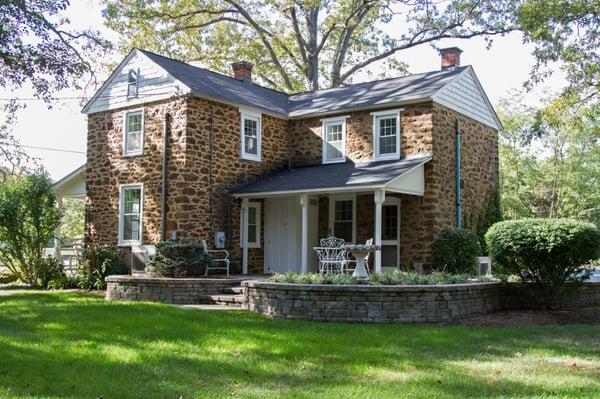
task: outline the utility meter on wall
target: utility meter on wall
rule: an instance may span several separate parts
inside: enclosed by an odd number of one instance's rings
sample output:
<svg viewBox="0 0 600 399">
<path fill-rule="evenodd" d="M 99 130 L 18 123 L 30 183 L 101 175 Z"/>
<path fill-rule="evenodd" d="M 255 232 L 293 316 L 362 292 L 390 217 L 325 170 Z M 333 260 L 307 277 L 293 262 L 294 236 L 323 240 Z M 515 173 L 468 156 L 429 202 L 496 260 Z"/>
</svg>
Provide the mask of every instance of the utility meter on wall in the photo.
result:
<svg viewBox="0 0 600 399">
<path fill-rule="evenodd" d="M 214 235 L 214 247 L 217 249 L 224 249 L 225 247 L 225 232 L 215 232 Z"/>
</svg>

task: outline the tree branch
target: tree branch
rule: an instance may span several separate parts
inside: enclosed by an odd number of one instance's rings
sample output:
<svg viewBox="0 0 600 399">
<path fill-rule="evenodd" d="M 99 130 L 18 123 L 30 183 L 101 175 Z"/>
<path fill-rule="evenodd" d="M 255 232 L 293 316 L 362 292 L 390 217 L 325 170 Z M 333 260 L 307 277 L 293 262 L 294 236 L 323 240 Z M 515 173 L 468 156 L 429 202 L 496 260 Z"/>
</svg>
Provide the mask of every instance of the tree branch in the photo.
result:
<svg viewBox="0 0 600 399">
<path fill-rule="evenodd" d="M 263 29 L 252 17 L 247 10 L 240 5 L 234 0 L 225 0 L 229 3 L 236 9 L 257 32 L 262 42 L 265 46 L 270 55 L 271 59 L 283 80 L 288 90 L 294 89 L 291 82 L 290 78 L 285 69 L 282 65 L 272 45 L 267 38 L 266 30 Z"/>
</svg>

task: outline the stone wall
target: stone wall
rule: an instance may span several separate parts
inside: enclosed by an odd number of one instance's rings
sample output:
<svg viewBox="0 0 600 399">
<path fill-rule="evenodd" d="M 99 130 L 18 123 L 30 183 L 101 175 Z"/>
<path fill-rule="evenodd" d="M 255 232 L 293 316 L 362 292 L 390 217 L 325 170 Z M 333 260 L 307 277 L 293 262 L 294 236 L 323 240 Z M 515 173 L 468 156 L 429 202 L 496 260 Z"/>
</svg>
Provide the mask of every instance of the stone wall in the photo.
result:
<svg viewBox="0 0 600 399">
<path fill-rule="evenodd" d="M 225 231 L 230 239 L 229 248 L 234 258 L 240 256 L 239 233 L 239 202 L 229 195 L 231 188 L 248 182 L 262 175 L 287 166 L 289 161 L 287 121 L 262 114 L 262 162 L 243 160 L 240 156 L 240 114 L 237 107 L 194 97 L 144 105 L 144 154 L 136 156 L 123 157 L 123 133 L 125 109 L 88 115 L 88 157 L 86 181 L 87 191 L 86 224 L 86 242 L 92 244 L 105 244 L 117 247 L 118 235 L 119 184 L 144 182 L 143 240 L 144 244 L 154 244 L 160 240 L 161 175 L 163 142 L 163 117 L 165 112 L 170 113 L 169 136 L 167 237 L 175 230 L 182 241 L 205 239 L 211 246 L 214 232 Z M 262 271 L 262 249 L 254 248 L 249 251 L 251 271 Z"/>
<path fill-rule="evenodd" d="M 203 296 L 223 294 L 226 290 L 240 285 L 241 279 L 185 278 L 170 278 L 127 276 L 110 276 L 106 278 L 107 285 L 106 294 L 106 300 L 137 300 L 150 301 L 182 305 L 187 304 L 197 304 L 203 302 Z"/>
<path fill-rule="evenodd" d="M 528 303 L 514 285 L 506 285 L 499 283 L 483 283 L 429 286 L 389 286 L 355 285 L 344 286 L 287 284 L 253 281 L 246 281 L 241 284 L 244 288 L 244 304 L 248 310 L 278 318 L 338 322 L 390 323 L 395 322 L 447 322 L 473 315 L 490 313 L 501 310 L 521 309 L 526 307 Z M 600 283 L 585 283 L 578 294 L 565 300 L 563 307 L 600 306 Z"/>
<path fill-rule="evenodd" d="M 428 154 L 432 154 L 432 136 L 434 107 L 432 103 L 405 106 L 401 114 L 401 140 L 400 151 L 402 157 Z M 321 117 L 289 121 L 290 139 L 290 150 L 291 164 L 294 166 L 320 164 L 322 160 L 322 126 Z M 355 162 L 366 161 L 371 161 L 373 156 L 373 118 L 370 111 L 361 111 L 357 112 L 343 112 L 338 115 L 349 116 L 346 120 L 346 154 L 349 159 Z M 335 117 L 335 114 L 326 118 Z"/>
</svg>

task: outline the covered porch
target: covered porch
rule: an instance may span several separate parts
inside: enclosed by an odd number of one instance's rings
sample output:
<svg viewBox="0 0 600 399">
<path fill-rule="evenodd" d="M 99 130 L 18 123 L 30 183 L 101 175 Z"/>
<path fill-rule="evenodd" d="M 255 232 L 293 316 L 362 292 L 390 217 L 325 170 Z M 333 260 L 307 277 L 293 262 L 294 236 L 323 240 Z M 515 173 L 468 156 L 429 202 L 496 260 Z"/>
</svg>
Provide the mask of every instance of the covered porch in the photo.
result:
<svg viewBox="0 0 600 399">
<path fill-rule="evenodd" d="M 344 239 L 347 244 L 363 244 L 369 239 L 382 248 L 371 255 L 370 272 L 388 271 L 410 263 L 401 260 L 405 238 L 412 235 L 409 230 L 403 235 L 403 229 L 413 229 L 402 220 L 409 222 L 411 209 L 424 193 L 424 169 L 431 156 L 423 156 L 392 161 L 361 163 L 348 162 L 304 167 L 288 170 L 271 175 L 236 191 L 234 195 L 241 199 L 241 213 L 239 229 L 243 272 L 280 273 L 288 272 L 303 273 L 318 271 L 318 257 L 312 247 L 318 247 L 320 239 L 332 236 Z M 403 211 L 403 203 L 409 206 Z"/>
</svg>

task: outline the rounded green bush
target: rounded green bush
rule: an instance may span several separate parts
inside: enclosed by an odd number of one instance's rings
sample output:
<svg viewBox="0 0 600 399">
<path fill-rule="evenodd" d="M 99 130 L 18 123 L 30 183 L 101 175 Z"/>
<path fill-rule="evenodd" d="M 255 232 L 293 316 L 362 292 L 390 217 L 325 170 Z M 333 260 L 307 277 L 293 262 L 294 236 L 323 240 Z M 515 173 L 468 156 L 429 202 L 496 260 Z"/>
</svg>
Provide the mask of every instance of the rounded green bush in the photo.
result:
<svg viewBox="0 0 600 399">
<path fill-rule="evenodd" d="M 493 260 L 495 270 L 506 275 L 518 275 L 523 282 L 532 283 L 529 288 L 535 291 L 544 306 L 549 306 L 561 294 L 563 284 L 568 280 L 573 279 L 574 274 L 584 265 L 600 257 L 600 230 L 591 223 L 570 219 L 522 219 L 496 223 L 488 231 L 485 237 L 488 248 Z"/>
<path fill-rule="evenodd" d="M 480 255 L 481 249 L 476 235 L 469 231 L 460 229 L 458 230 L 446 229 L 441 232 L 432 244 L 432 265 L 434 270 L 439 271 L 456 274 L 474 274 L 476 270 L 476 257 Z"/>
</svg>

